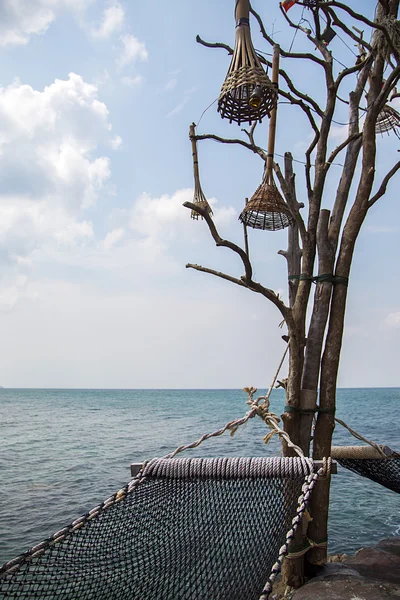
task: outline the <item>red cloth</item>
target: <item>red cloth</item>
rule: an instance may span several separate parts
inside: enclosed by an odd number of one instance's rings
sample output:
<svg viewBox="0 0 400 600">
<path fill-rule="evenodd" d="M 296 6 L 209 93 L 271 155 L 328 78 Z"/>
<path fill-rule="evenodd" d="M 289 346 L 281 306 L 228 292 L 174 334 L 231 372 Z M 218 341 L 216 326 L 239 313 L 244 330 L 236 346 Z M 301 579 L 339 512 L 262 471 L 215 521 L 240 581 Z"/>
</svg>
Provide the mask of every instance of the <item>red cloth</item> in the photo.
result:
<svg viewBox="0 0 400 600">
<path fill-rule="evenodd" d="M 283 1 L 281 4 L 282 8 L 287 12 L 295 3 L 296 5 L 297 0 L 283 0 Z"/>
</svg>

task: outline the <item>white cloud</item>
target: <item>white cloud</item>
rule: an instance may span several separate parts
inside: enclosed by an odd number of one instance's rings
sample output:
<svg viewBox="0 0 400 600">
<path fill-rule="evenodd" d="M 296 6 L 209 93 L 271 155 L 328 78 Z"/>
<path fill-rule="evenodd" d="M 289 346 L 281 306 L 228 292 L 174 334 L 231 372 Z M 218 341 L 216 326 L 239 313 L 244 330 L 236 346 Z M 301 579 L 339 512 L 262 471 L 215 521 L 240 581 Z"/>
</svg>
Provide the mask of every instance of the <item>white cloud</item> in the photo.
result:
<svg viewBox="0 0 400 600">
<path fill-rule="evenodd" d="M 95 38 L 107 39 L 122 28 L 125 14 L 124 9 L 120 3 L 121 2 L 116 1 L 111 5 L 104 10 L 103 13 L 102 20 L 98 28 L 92 29 L 92 36 Z"/>
<path fill-rule="evenodd" d="M 77 16 L 80 16 L 87 6 L 91 4 L 94 0 L 3 0 L 0 4 L 0 46 L 15 45 L 24 45 L 28 43 L 32 35 L 37 35 L 44 34 L 60 12 L 65 11 L 71 12 Z"/>
<path fill-rule="evenodd" d="M 79 75 L 71 74 L 67 80 L 56 80 L 41 92 L 17 81 L 0 91 L 0 254 L 3 264 L 16 269 L 30 269 L 38 254 L 53 248 L 84 246 L 95 238 L 92 223 L 84 214 L 86 208 L 95 204 L 99 195 L 103 192 L 111 174 L 109 160 L 107 156 L 96 156 L 97 147 L 101 144 L 117 145 L 118 137 L 112 136 L 106 105 L 99 100 L 97 87 L 84 81 Z M 13 305 L 12 284 L 2 301 L 4 305 Z"/>
<path fill-rule="evenodd" d="M 154 198 L 144 192 L 136 201 L 130 213 L 130 225 L 132 229 L 151 239 L 156 243 L 166 243 L 174 239 L 178 236 L 187 236 L 193 239 L 193 223 L 190 218 L 189 210 L 182 206 L 185 201 L 193 201 L 193 189 L 188 188 L 178 190 L 172 195 L 167 194 Z M 236 210 L 232 207 L 218 207 L 218 201 L 214 198 L 210 198 L 209 202 L 213 210 L 215 224 L 226 227 L 236 216 Z"/>
<path fill-rule="evenodd" d="M 172 78 L 165 84 L 164 89 L 166 91 L 170 91 L 174 89 L 176 87 L 177 83 L 177 79 L 176 78 Z"/>
<path fill-rule="evenodd" d="M 110 143 L 113 150 L 116 150 L 120 148 L 122 144 L 122 138 L 119 136 L 115 136 L 111 141 Z"/>
<path fill-rule="evenodd" d="M 400 312 L 394 312 L 396 313 L 391 313 L 386 317 L 385 321 L 386 325 L 387 325 L 392 328 L 400 328 Z"/>
<path fill-rule="evenodd" d="M 146 47 L 144 43 L 139 41 L 135 36 L 130 34 L 121 36 L 122 50 L 117 62 L 118 65 L 121 69 L 131 63 L 138 61 L 146 61 L 148 58 L 148 53 Z"/>
<path fill-rule="evenodd" d="M 28 278 L 23 275 L 17 275 L 11 279 L 7 277 L 7 280 L 2 282 L 2 286 L 0 290 L 0 313 L 8 312 L 12 311 L 20 300 L 25 299 L 34 300 L 37 296 L 36 292 L 30 291 L 28 283 Z"/>
<path fill-rule="evenodd" d="M 125 76 L 121 78 L 121 83 L 126 86 L 131 88 L 139 86 L 143 81 L 143 77 L 140 75 L 134 76 L 136 77 Z"/>
<path fill-rule="evenodd" d="M 120 241 L 121 241 L 125 234 L 125 232 L 123 228 L 117 228 L 119 229 L 114 229 L 106 235 L 105 239 L 104 240 L 103 245 L 106 250 L 111 248 Z"/>
</svg>

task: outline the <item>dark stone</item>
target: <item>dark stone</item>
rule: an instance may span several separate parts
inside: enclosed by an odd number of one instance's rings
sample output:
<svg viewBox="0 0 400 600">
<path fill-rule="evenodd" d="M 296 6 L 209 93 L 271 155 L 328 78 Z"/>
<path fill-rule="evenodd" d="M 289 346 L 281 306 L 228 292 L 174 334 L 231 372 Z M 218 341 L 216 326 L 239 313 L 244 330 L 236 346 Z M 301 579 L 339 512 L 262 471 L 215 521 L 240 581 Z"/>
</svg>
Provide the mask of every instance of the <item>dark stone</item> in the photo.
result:
<svg viewBox="0 0 400 600">
<path fill-rule="evenodd" d="M 400 587 L 390 584 L 368 582 L 361 579 L 349 578 L 351 579 L 329 580 L 324 581 L 316 580 L 312 580 L 292 595 L 292 600 L 391 600 L 400 598 Z"/>
<path fill-rule="evenodd" d="M 365 548 L 358 551 L 354 556 L 349 558 L 338 554 L 338 560 L 344 559 L 343 562 L 330 562 L 320 569 L 316 577 L 312 579 L 300 589 L 295 591 L 292 596 L 292 600 L 379 600 L 400 599 L 400 538 L 390 538 L 381 541 L 375 548 Z"/>
<path fill-rule="evenodd" d="M 366 578 L 400 584 L 400 556 L 377 547 L 378 548 L 366 548 L 362 549 L 353 557 L 347 560 L 345 564 L 349 565 Z"/>
<path fill-rule="evenodd" d="M 394 538 L 389 538 L 382 540 L 377 544 L 377 548 L 398 556 L 400 556 L 400 538 L 392 537 Z"/>
</svg>

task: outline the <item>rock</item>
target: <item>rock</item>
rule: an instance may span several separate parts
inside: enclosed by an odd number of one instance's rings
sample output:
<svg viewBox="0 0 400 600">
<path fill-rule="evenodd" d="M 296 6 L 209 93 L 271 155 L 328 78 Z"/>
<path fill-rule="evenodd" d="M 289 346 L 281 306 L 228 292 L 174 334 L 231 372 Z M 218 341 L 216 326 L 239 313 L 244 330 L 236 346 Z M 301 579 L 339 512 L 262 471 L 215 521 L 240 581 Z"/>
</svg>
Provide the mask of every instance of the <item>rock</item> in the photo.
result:
<svg viewBox="0 0 400 600">
<path fill-rule="evenodd" d="M 389 584 L 367 582 L 350 578 L 335 580 L 318 581 L 318 578 L 308 583 L 300 589 L 293 593 L 292 600 L 388 600 L 400 598 L 400 587 Z"/>
<path fill-rule="evenodd" d="M 398 547 L 399 555 L 383 549 L 391 546 L 383 546 L 379 547 L 361 549 L 355 556 L 348 559 L 345 564 L 350 565 L 366 578 L 370 580 L 379 580 L 392 583 L 400 584 L 400 546 Z"/>
<path fill-rule="evenodd" d="M 377 544 L 377 548 L 391 553 L 397 556 L 400 556 L 400 538 L 392 537 L 394 538 L 389 538 L 382 540 Z"/>
<path fill-rule="evenodd" d="M 363 548 L 350 558 L 340 554 L 330 558 L 329 562 L 319 571 L 317 576 L 312 579 L 300 589 L 293 592 L 292 600 L 379 600 L 400 599 L 400 538 L 391 538 L 380 541 L 375 548 Z"/>
</svg>

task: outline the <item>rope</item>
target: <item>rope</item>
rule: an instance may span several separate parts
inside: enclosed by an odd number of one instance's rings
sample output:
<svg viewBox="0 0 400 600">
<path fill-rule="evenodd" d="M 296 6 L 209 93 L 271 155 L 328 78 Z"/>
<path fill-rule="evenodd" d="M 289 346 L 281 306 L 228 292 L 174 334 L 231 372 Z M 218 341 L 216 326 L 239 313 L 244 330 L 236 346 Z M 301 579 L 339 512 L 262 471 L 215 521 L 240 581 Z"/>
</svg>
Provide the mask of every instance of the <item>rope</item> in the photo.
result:
<svg viewBox="0 0 400 600">
<path fill-rule="evenodd" d="M 287 559 L 295 559 L 300 557 L 307 553 L 311 548 L 320 547 L 322 548 L 327 547 L 328 543 L 329 542 L 325 541 L 318 543 L 313 541 L 306 537 L 307 543 L 303 548 L 292 552 L 288 552 L 286 556 Z"/>
<path fill-rule="evenodd" d="M 254 417 L 257 413 L 257 409 L 253 408 L 243 417 L 235 420 L 228 423 L 222 428 L 212 433 L 206 434 L 194 442 L 193 441 L 191 444 L 179 446 L 174 451 L 162 458 L 173 458 L 178 454 L 188 449 L 196 448 L 204 441 L 210 438 L 215 437 L 221 436 L 226 431 L 230 431 L 232 436 L 240 426 L 245 424 L 249 419 Z"/>
<path fill-rule="evenodd" d="M 311 281 L 312 283 L 323 282 L 329 282 L 333 284 L 341 284 L 348 285 L 348 277 L 337 276 L 327 273 L 316 276 L 310 276 L 302 273 L 299 275 L 291 275 L 288 277 L 289 281 L 293 280 L 306 281 Z"/>
<path fill-rule="evenodd" d="M 269 597 L 272 591 L 273 584 L 281 569 L 283 559 L 287 556 L 290 543 L 293 538 L 307 508 L 310 499 L 311 493 L 318 479 L 323 474 L 323 470 L 322 468 L 316 473 L 311 474 L 303 485 L 302 490 L 302 495 L 300 496 L 296 514 L 292 521 L 292 528 L 288 531 L 284 545 L 280 549 L 278 558 L 272 569 L 269 577 L 259 600 L 268 600 Z"/>
<path fill-rule="evenodd" d="M 371 446 L 376 449 L 380 456 L 384 458 L 388 457 L 382 449 L 380 445 L 371 440 L 369 440 L 361 435 L 351 428 L 343 421 L 337 418 L 334 420 L 345 428 L 357 439 L 365 442 Z"/>
<path fill-rule="evenodd" d="M 284 361 L 289 348 L 289 344 L 287 344 L 287 346 L 285 350 L 281 360 L 278 367 L 271 384 L 268 391 L 266 395 L 266 399 L 269 400 L 271 394 L 276 382 L 278 376 Z"/>
<path fill-rule="evenodd" d="M 267 396 L 260 396 L 255 400 L 253 400 L 254 393 L 258 390 L 254 388 L 246 388 L 248 395 L 247 403 L 272 431 L 264 437 L 264 442 L 267 443 L 271 440 L 274 435 L 278 435 L 279 439 L 284 439 L 288 446 L 294 450 L 300 457 L 304 457 L 304 454 L 301 448 L 293 443 L 287 433 L 277 425 L 280 421 L 276 414 L 269 412 L 270 403 Z M 264 401 L 260 406 L 259 402 L 262 400 Z"/>
</svg>

